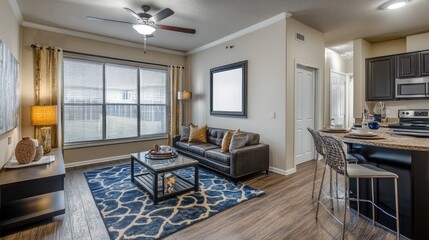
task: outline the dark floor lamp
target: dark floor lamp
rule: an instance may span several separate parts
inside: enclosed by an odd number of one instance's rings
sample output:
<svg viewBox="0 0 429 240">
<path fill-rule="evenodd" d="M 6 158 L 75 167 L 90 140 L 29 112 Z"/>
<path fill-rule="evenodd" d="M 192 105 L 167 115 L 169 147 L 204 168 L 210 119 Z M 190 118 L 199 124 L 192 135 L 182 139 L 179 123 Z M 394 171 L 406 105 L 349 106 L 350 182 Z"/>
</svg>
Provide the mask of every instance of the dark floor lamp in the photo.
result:
<svg viewBox="0 0 429 240">
<path fill-rule="evenodd" d="M 182 91 L 178 91 L 178 100 L 181 100 L 182 108 L 182 125 L 185 125 L 185 107 L 184 102 L 187 100 L 191 100 L 192 98 L 192 92 L 184 90 Z"/>
</svg>

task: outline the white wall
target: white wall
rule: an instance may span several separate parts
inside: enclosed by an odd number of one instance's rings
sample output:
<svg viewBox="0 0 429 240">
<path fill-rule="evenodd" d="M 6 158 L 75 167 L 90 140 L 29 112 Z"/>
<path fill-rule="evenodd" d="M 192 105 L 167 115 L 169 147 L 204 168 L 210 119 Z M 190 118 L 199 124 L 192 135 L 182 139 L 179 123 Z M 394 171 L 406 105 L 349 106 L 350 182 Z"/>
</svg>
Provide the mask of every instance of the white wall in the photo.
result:
<svg viewBox="0 0 429 240">
<path fill-rule="evenodd" d="M 262 142 L 270 145 L 270 166 L 284 170 L 286 169 L 285 152 L 285 119 L 286 57 L 286 20 L 282 20 L 266 27 L 198 53 L 189 56 L 189 80 L 192 85 L 193 98 L 192 102 L 192 123 L 200 125 L 207 124 L 207 126 L 231 129 L 240 129 L 244 131 L 259 133 Z M 210 69 L 216 67 L 244 60 L 248 60 L 247 118 L 237 118 L 214 116 L 210 116 Z M 270 119 L 270 113 L 276 112 L 276 119 Z M 225 49 L 227 45 L 234 45 L 233 49 Z"/>
<path fill-rule="evenodd" d="M 295 69 L 296 63 L 298 63 L 319 69 L 316 81 L 316 118 L 318 115 L 320 119 L 316 119 L 315 123 L 318 128 L 323 127 L 323 119 L 326 119 L 325 115 L 329 117 L 329 112 L 325 112 L 325 105 L 330 103 L 324 102 L 324 70 L 325 64 L 324 53 L 325 47 L 324 38 L 324 34 L 301 23 L 290 17 L 287 21 L 287 63 L 286 98 L 286 145 L 284 146 L 286 150 L 286 168 L 289 170 L 295 167 L 294 159 L 295 155 L 294 146 L 295 128 Z M 305 35 L 305 42 L 302 42 L 296 39 L 296 32 Z"/>
<path fill-rule="evenodd" d="M 20 28 L 19 23 L 12 10 L 9 4 L 9 1 L 3 0 L 0 3 L 0 38 L 3 42 L 11 51 L 20 64 L 20 69 L 22 69 L 23 65 L 21 61 L 20 50 Z M 14 151 L 17 142 L 19 141 L 21 128 L 21 121 L 18 122 L 19 126 L 15 129 L 1 135 L 0 138 L 0 169 L 10 157 Z M 8 138 L 11 137 L 12 141 L 10 145 L 8 143 Z"/>
</svg>

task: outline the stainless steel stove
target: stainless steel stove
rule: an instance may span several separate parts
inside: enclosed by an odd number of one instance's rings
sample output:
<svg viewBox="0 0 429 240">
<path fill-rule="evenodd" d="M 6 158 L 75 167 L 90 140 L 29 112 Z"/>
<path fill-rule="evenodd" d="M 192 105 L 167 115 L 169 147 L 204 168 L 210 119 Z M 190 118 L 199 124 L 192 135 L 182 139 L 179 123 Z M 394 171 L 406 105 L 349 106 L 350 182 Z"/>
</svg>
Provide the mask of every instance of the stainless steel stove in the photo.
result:
<svg viewBox="0 0 429 240">
<path fill-rule="evenodd" d="M 412 110 L 399 110 L 398 113 L 399 120 L 399 124 L 391 124 L 388 126 L 390 129 L 390 133 L 393 134 L 405 135 L 425 137 L 429 137 L 429 109 L 416 109 Z"/>
</svg>

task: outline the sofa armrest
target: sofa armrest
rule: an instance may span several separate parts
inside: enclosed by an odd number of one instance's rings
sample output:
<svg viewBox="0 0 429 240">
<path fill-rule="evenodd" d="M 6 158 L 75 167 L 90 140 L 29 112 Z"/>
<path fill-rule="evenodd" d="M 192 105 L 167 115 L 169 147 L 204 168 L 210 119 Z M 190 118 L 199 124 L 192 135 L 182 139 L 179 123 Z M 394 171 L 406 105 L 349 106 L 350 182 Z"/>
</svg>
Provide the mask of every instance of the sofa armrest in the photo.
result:
<svg viewBox="0 0 429 240">
<path fill-rule="evenodd" d="M 238 178 L 245 175 L 259 171 L 268 170 L 269 168 L 269 145 L 263 144 L 259 144 L 255 145 L 247 146 L 231 151 L 231 176 Z"/>
<path fill-rule="evenodd" d="M 176 144 L 176 142 L 180 141 L 181 136 L 179 135 L 174 135 L 172 138 L 172 143 L 174 147 Z"/>
</svg>

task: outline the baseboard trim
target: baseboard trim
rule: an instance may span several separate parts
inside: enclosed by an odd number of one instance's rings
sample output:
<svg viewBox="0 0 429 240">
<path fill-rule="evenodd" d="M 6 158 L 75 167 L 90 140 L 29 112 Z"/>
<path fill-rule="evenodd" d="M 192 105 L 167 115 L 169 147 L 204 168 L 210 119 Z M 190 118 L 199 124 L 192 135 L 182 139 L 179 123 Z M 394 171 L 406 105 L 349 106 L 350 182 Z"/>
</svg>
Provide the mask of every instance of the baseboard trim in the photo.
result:
<svg viewBox="0 0 429 240">
<path fill-rule="evenodd" d="M 105 162 L 114 161 L 130 158 L 130 154 L 126 154 L 128 155 L 122 155 L 109 157 L 103 158 L 94 159 L 81 161 L 77 162 L 67 163 L 65 164 L 65 168 L 69 168 L 82 166 L 94 164 Z"/>
<path fill-rule="evenodd" d="M 269 167 L 269 171 L 283 175 L 288 175 L 292 174 L 296 172 L 296 168 L 294 168 L 286 170 L 281 169 L 273 167 Z"/>
</svg>

